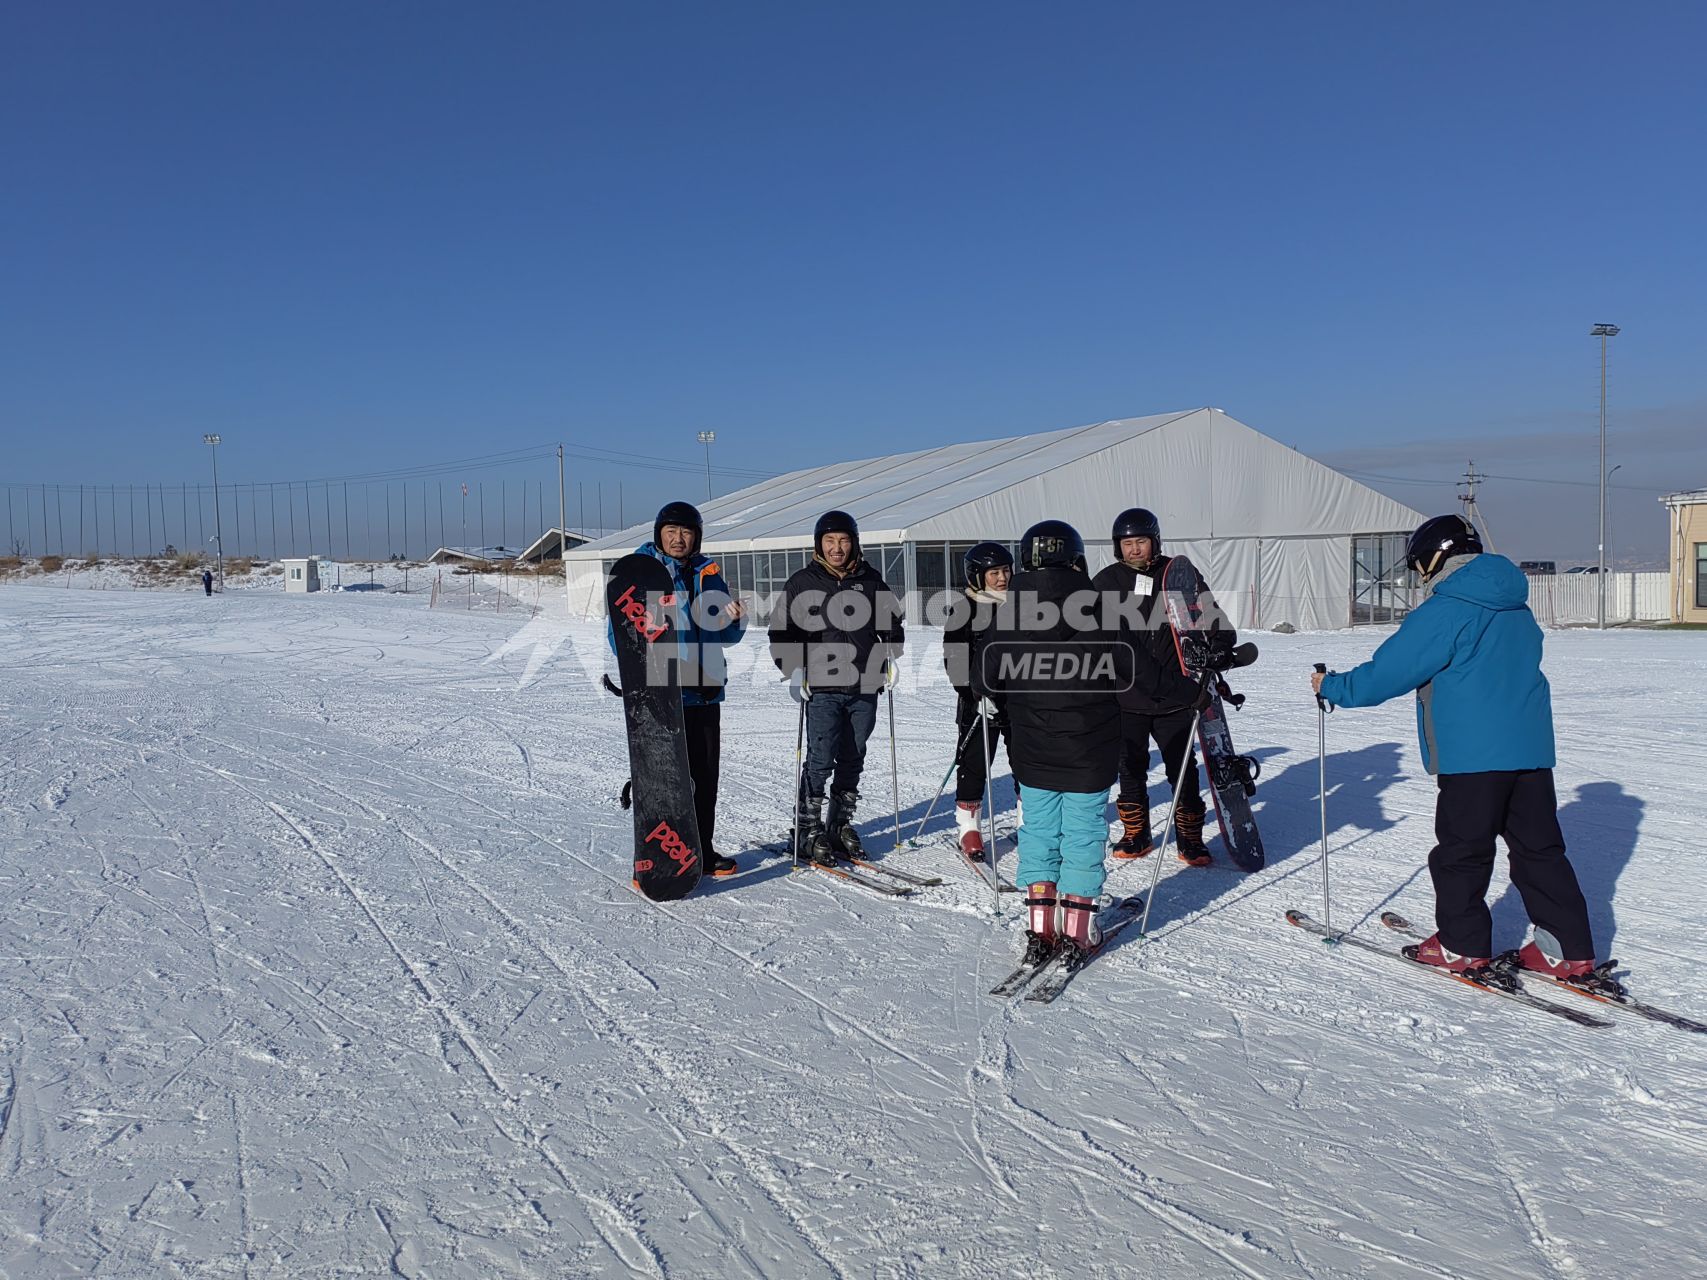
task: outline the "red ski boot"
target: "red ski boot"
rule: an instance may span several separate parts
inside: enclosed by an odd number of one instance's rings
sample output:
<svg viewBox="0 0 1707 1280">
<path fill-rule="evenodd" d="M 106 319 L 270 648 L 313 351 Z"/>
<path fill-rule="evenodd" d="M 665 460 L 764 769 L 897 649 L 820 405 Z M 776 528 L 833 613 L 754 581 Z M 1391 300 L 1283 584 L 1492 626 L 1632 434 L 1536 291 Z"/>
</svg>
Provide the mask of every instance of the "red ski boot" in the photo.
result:
<svg viewBox="0 0 1707 1280">
<path fill-rule="evenodd" d="M 1567 960 L 1548 955 L 1532 940 L 1523 946 L 1517 954 L 1518 964 L 1523 970 L 1552 978 L 1558 981 L 1570 981 L 1591 976 L 1595 971 L 1595 962 L 1592 958 L 1579 960 Z"/>
<path fill-rule="evenodd" d="M 1026 900 L 1028 911 L 1027 948 L 1021 963 L 1027 965 L 1041 964 L 1059 949 L 1061 941 L 1058 925 L 1058 903 L 1055 884 L 1051 882 L 1037 882 L 1028 887 Z"/>
<path fill-rule="evenodd" d="M 1078 951 L 1081 958 L 1087 958 L 1099 950 L 1102 942 L 1101 932 L 1096 923 L 1097 903 L 1095 899 L 1074 895 L 1061 896 L 1062 920 L 1062 931 L 1067 943 Z"/>
<path fill-rule="evenodd" d="M 985 848 L 979 826 L 980 803 L 976 802 L 958 802 L 955 813 L 960 851 L 968 861 L 982 863 L 985 859 Z"/>
<path fill-rule="evenodd" d="M 1443 947 L 1440 943 L 1438 934 L 1434 934 L 1421 943 L 1401 948 L 1403 955 L 1416 962 L 1442 968 L 1457 974 L 1471 974 L 1490 969 L 1490 957 L 1472 957 L 1458 954 Z"/>
</svg>

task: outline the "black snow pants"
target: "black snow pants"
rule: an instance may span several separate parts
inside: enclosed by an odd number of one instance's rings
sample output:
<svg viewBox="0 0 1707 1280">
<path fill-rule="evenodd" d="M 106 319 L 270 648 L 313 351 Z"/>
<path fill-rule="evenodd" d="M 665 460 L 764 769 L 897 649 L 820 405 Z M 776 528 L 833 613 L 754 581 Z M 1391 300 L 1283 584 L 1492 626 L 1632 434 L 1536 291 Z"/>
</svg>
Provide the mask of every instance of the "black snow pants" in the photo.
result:
<svg viewBox="0 0 1707 1280">
<path fill-rule="evenodd" d="M 720 704 L 706 705 L 683 705 L 683 716 L 689 771 L 694 790 L 694 806 L 703 856 L 708 859 L 712 856 L 720 766 Z"/>
<path fill-rule="evenodd" d="M 1437 843 L 1428 860 L 1436 894 L 1436 921 L 1442 946 L 1465 956 L 1493 956 L 1492 921 L 1486 898 L 1496 858 L 1496 835 L 1505 838 L 1511 878 L 1534 925 L 1554 935 L 1566 960 L 1594 958 L 1592 934 L 1585 901 L 1566 851 L 1557 816 L 1553 773 L 1548 769 L 1440 775 L 1435 826 Z"/>
<path fill-rule="evenodd" d="M 1123 710 L 1121 719 L 1122 733 L 1118 801 L 1131 804 L 1141 804 L 1146 802 L 1151 740 L 1155 742 L 1160 751 L 1169 787 L 1178 776 L 1182 762 L 1190 757 L 1176 801 L 1180 812 L 1195 814 L 1205 811 L 1199 785 L 1198 770 L 1192 743 L 1193 710 L 1182 710 L 1152 715 Z"/>
<path fill-rule="evenodd" d="M 984 717 L 974 713 L 970 724 L 956 724 L 956 735 L 964 741 L 956 762 L 956 803 L 982 803 L 986 788 L 985 743 Z M 1006 720 L 992 719 L 989 723 L 988 735 L 992 767 L 996 753 L 1007 741 L 1009 730 Z"/>
</svg>

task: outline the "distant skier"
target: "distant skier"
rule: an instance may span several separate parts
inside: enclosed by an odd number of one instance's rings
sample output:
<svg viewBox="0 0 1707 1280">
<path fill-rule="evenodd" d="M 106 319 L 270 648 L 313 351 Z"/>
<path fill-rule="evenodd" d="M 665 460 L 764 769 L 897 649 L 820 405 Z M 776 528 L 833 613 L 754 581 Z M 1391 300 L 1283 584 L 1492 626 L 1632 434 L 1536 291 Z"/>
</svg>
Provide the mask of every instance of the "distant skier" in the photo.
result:
<svg viewBox="0 0 1707 1280">
<path fill-rule="evenodd" d="M 1027 890 L 1028 920 L 1026 963 L 1038 963 L 1066 944 L 1089 954 L 1101 945 L 1095 917 L 1106 874 L 1107 795 L 1117 776 L 1121 738 L 1121 713 L 1116 690 L 1126 677 L 1116 630 L 1101 619 L 1078 531 L 1061 520 L 1045 520 L 1027 530 L 1021 543 L 1018 569 L 982 660 L 987 686 L 1004 695 L 1010 722 L 1009 759 L 1023 805 L 1016 884 Z"/>
<path fill-rule="evenodd" d="M 210 598 L 213 593 L 213 574 L 205 568 L 201 576 L 205 594 Z"/>
<path fill-rule="evenodd" d="M 745 608 L 732 596 L 718 564 L 702 554 L 703 524 L 699 510 L 687 501 L 665 503 L 655 518 L 653 539 L 637 548 L 637 553 L 657 559 L 669 570 L 674 588 L 679 644 L 684 661 L 681 667 L 683 719 L 704 873 L 713 876 L 734 875 L 739 867 L 734 859 L 716 853 L 713 844 L 720 773 L 721 707 L 725 693 L 725 648 L 739 643 L 745 631 Z"/>
<path fill-rule="evenodd" d="M 1494 954 L 1491 915 L 1485 900 L 1496 858 L 1495 836 L 1503 836 L 1510 855 L 1510 875 L 1535 926 L 1534 938 L 1517 953 L 1521 967 L 1561 979 L 1587 978 L 1594 969 L 1594 947 L 1587 909 L 1557 819 L 1553 773 L 1555 755 L 1549 684 L 1541 670 L 1543 635 L 1526 603 L 1528 580 L 1508 559 L 1484 551 L 1475 528 L 1457 514 L 1424 522 L 1409 539 L 1406 562 L 1424 579 L 1424 598 L 1367 662 L 1349 672 L 1312 675 L 1312 687 L 1333 705 L 1366 708 L 1415 690 L 1420 744 L 1425 767 L 1438 777 L 1434 848 L 1428 859 L 1435 890 L 1437 932 L 1421 944 L 1403 949 L 1410 958 L 1460 973 L 1486 967 Z"/>
<path fill-rule="evenodd" d="M 1157 517 L 1148 509 L 1131 508 L 1118 515 L 1110 532 L 1116 562 L 1101 570 L 1093 582 L 1099 592 L 1115 592 L 1122 601 L 1133 598 L 1143 623 L 1137 628 L 1121 623 L 1121 640 L 1132 648 L 1134 684 L 1121 692 L 1122 742 L 1117 810 L 1124 830 L 1112 848 L 1115 858 L 1142 858 L 1154 850 L 1148 807 L 1148 778 L 1151 740 L 1157 745 L 1170 786 L 1180 778 L 1180 791 L 1173 797 L 1176 850 L 1180 860 L 1194 866 L 1208 866 L 1213 859 L 1203 839 L 1206 806 L 1201 794 L 1192 731 L 1197 703 L 1208 701 L 1196 682 L 1183 674 L 1160 591 L 1169 559 L 1161 554 L 1161 533 Z M 1213 630 L 1216 648 L 1230 654 L 1238 639 L 1230 628 Z"/>
<path fill-rule="evenodd" d="M 944 662 L 958 695 L 956 710 L 956 821 L 960 850 L 970 861 L 983 861 L 985 853 L 979 822 L 986 785 L 986 720 L 991 754 L 1008 737 L 1009 727 L 1000 696 L 992 693 L 983 682 L 981 670 L 982 651 L 994 629 L 997 607 L 1005 597 L 1015 563 L 1007 548 L 996 542 L 979 542 L 963 556 L 964 593 L 970 605 L 944 636 Z"/>
<path fill-rule="evenodd" d="M 905 641 L 901 602 L 861 553 L 856 520 L 846 512 L 832 509 L 815 522 L 813 561 L 792 575 L 774 605 L 769 630 L 771 657 L 789 681 L 791 695 L 804 706 L 807 753 L 794 809 L 800 851 L 819 864 L 833 865 L 839 856 L 858 858 L 865 854 L 853 824 L 867 741 L 876 723 L 878 694 L 893 683 Z M 827 786 L 830 800 L 827 818 L 822 810 Z"/>
</svg>

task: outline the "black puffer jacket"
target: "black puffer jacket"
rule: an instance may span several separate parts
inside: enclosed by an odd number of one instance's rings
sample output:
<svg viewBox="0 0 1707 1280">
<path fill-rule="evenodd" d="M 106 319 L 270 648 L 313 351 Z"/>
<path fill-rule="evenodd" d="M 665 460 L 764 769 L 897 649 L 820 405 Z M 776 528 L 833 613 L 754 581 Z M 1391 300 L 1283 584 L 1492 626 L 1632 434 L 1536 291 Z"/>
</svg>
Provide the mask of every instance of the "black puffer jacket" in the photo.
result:
<svg viewBox="0 0 1707 1280">
<path fill-rule="evenodd" d="M 970 725 L 976 717 L 979 699 L 988 698 L 996 705 L 999 719 L 1004 717 L 1003 698 L 984 683 L 982 673 L 982 654 L 994 631 L 1000 597 L 988 593 L 967 591 L 964 608 L 969 610 L 944 633 L 943 662 L 951 684 L 958 691 L 956 722 L 959 727 Z"/>
<path fill-rule="evenodd" d="M 990 687 L 1004 694 L 1010 727 L 1009 758 L 1014 777 L 1020 784 L 1061 792 L 1086 793 L 1104 791 L 1116 780 L 1121 740 L 1121 713 L 1115 690 L 1130 677 L 1128 648 L 1118 643 L 1118 633 L 1095 619 L 1081 627 L 1068 610 L 1047 630 L 1023 629 L 1027 597 L 1060 607 L 1076 592 L 1088 603 L 1094 594 L 1090 577 L 1076 568 L 1048 568 L 1016 574 L 983 656 L 983 678 Z"/>
<path fill-rule="evenodd" d="M 776 600 L 768 632 L 772 658 L 785 676 L 803 667 L 812 690 L 879 692 L 884 687 L 883 660 L 898 658 L 904 647 L 903 606 L 875 569 L 862 559 L 850 574 L 839 578 L 825 565 L 816 559 L 792 575 Z"/>
<path fill-rule="evenodd" d="M 1142 572 L 1119 560 L 1100 571 L 1093 582 L 1098 592 L 1115 592 L 1123 602 L 1132 597 L 1140 576 L 1150 582 L 1150 594 L 1138 596 L 1138 608 L 1144 624 L 1135 630 L 1122 619 L 1119 632 L 1120 639 L 1131 651 L 1133 681 L 1119 696 L 1122 710 L 1139 715 L 1159 715 L 1191 708 L 1198 695 L 1197 683 L 1182 673 L 1173 635 L 1162 599 L 1162 582 L 1170 557 L 1160 557 Z M 1228 650 L 1237 639 L 1229 632 L 1225 641 Z M 1199 574 L 1198 590 L 1205 593 L 1209 590 Z"/>
</svg>

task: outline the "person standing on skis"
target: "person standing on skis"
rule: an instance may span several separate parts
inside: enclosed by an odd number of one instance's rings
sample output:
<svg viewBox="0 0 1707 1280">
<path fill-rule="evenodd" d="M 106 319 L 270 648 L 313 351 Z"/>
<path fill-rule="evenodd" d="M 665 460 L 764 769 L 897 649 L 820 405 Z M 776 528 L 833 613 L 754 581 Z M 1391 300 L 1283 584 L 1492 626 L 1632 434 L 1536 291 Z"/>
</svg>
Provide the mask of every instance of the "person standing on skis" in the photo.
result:
<svg viewBox="0 0 1707 1280">
<path fill-rule="evenodd" d="M 734 875 L 739 868 L 735 860 L 714 852 L 714 840 L 720 769 L 721 713 L 726 677 L 725 647 L 739 643 L 745 631 L 745 607 L 732 597 L 719 565 L 700 552 L 704 528 L 700 511 L 687 501 L 665 503 L 655 519 L 652 539 L 635 550 L 660 561 L 670 573 L 676 605 L 677 631 L 682 659 L 680 670 L 684 729 L 704 873 L 716 877 Z"/>
<path fill-rule="evenodd" d="M 1116 561 L 1098 573 L 1093 583 L 1099 592 L 1111 592 L 1131 606 L 1122 619 L 1120 641 L 1131 649 L 1134 681 L 1120 693 L 1122 735 L 1117 810 L 1124 830 L 1112 848 L 1116 859 L 1143 858 L 1154 850 L 1148 806 L 1148 778 L 1151 741 L 1156 743 L 1170 787 L 1178 780 L 1179 790 L 1173 797 L 1177 855 L 1190 866 L 1209 866 L 1213 859 L 1203 839 L 1206 806 L 1201 794 L 1192 733 L 1196 712 L 1211 699 L 1182 671 L 1161 593 L 1169 558 L 1161 554 L 1161 533 L 1156 515 L 1144 508 L 1130 508 L 1117 517 L 1110 532 Z M 1230 654 L 1237 641 L 1236 633 L 1217 624 L 1211 632 L 1213 648 Z M 1199 591 L 1208 592 L 1200 577 Z"/>
<path fill-rule="evenodd" d="M 794 808 L 797 847 L 815 862 L 833 866 L 838 857 L 863 858 L 865 852 L 853 824 L 867 741 L 876 723 L 878 693 L 893 686 L 904 644 L 903 606 L 877 571 L 861 555 L 856 520 L 845 511 L 831 510 L 816 520 L 813 561 L 791 576 L 774 604 L 769 630 L 770 653 L 803 708 L 807 752 Z M 822 811 L 827 787 L 830 801 L 828 815 Z"/>
<path fill-rule="evenodd" d="M 1002 603 L 1012 576 L 1014 559 L 1006 547 L 996 542 L 980 542 L 963 555 L 964 591 L 969 607 L 957 606 L 955 622 L 944 635 L 944 663 L 957 694 L 956 819 L 959 848 L 968 861 L 983 862 L 985 851 L 979 823 L 987 779 L 986 746 L 992 763 L 995 747 L 1007 739 L 1010 730 L 1000 699 L 983 684 L 981 669 L 982 651 L 993 632 L 997 607 Z"/>
<path fill-rule="evenodd" d="M 1486 969 L 1494 956 L 1491 915 L 1485 899 L 1495 863 L 1497 836 L 1503 836 L 1509 852 L 1510 874 L 1535 929 L 1533 939 L 1514 955 L 1519 967 L 1561 981 L 1592 980 L 1595 954 L 1588 912 L 1558 824 L 1554 778 L 1555 751 L 1549 684 L 1541 669 L 1543 635 L 1527 605 L 1528 579 L 1506 557 L 1484 552 L 1480 537 L 1464 517 L 1449 514 L 1426 521 L 1409 539 L 1406 561 L 1424 582 L 1423 599 L 1367 662 L 1346 673 L 1313 674 L 1312 688 L 1337 707 L 1369 707 L 1415 691 L 1421 755 L 1428 772 L 1437 776 L 1436 842 L 1427 860 L 1436 895 L 1436 934 L 1403 951 L 1411 959 L 1461 973 Z"/>
<path fill-rule="evenodd" d="M 1067 944 L 1089 955 L 1101 945 L 1094 918 L 1106 876 L 1107 792 L 1117 777 L 1121 739 L 1121 713 L 1116 691 L 1129 675 L 1116 628 L 1102 619 L 1077 530 L 1060 520 L 1045 520 L 1028 529 L 1021 542 L 1019 565 L 982 658 L 985 685 L 1004 696 L 1010 723 L 1009 758 L 1023 808 L 1016 883 L 1027 892 L 1028 916 L 1026 963 L 1037 963 Z"/>
</svg>

